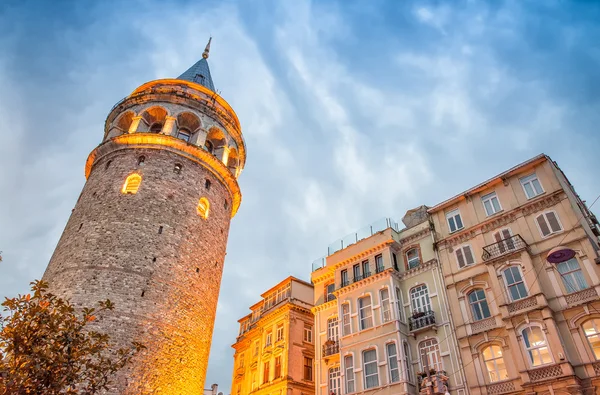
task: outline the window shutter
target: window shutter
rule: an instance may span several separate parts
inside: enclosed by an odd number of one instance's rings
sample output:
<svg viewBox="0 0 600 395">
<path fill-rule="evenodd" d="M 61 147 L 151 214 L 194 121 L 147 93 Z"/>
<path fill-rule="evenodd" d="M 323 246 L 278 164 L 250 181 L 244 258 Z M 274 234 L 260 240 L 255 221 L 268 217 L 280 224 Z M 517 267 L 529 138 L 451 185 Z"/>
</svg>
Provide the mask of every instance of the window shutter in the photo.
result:
<svg viewBox="0 0 600 395">
<path fill-rule="evenodd" d="M 558 232 L 562 229 L 558 221 L 556 214 L 553 212 L 548 212 L 545 214 L 549 225 L 552 232 Z"/>
<path fill-rule="evenodd" d="M 550 230 L 547 223 L 544 215 L 542 214 L 537 217 L 536 220 L 543 236 L 547 236 L 550 234 Z"/>
<path fill-rule="evenodd" d="M 502 239 L 502 234 L 501 236 L 500 232 L 496 232 L 495 234 L 494 232 L 494 237 L 497 242 L 500 242 Z"/>
<path fill-rule="evenodd" d="M 465 260 L 467 265 L 473 264 L 474 263 L 474 259 L 470 246 L 465 246 L 463 248 Z"/>
<path fill-rule="evenodd" d="M 510 229 L 504 229 L 502 232 L 503 239 L 507 239 L 511 238 L 511 234 L 509 230 Z"/>
<path fill-rule="evenodd" d="M 458 263 L 461 268 L 465 266 L 465 263 L 462 250 L 463 249 L 459 248 L 456 251 L 456 255 Z"/>
</svg>

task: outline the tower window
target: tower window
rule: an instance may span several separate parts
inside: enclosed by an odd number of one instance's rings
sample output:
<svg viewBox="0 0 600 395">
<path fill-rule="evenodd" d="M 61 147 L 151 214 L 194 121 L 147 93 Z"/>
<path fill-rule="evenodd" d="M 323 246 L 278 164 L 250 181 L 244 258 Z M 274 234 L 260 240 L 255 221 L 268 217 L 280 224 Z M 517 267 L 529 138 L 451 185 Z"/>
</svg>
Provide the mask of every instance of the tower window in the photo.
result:
<svg viewBox="0 0 600 395">
<path fill-rule="evenodd" d="M 174 167 L 174 173 L 179 174 L 180 174 L 182 169 L 182 165 L 178 163 L 176 163 Z"/>
<path fill-rule="evenodd" d="M 125 181 L 122 188 L 122 193 L 125 194 L 136 194 L 140 186 L 142 179 L 142 177 L 138 174 L 134 173 L 134 174 L 129 175 Z"/>
<path fill-rule="evenodd" d="M 183 129 L 179 129 L 178 132 L 177 137 L 187 142 L 191 141 L 190 140 L 191 134 L 189 130 L 182 128 Z"/>
<path fill-rule="evenodd" d="M 143 156 L 138 157 L 138 159 L 137 163 L 139 166 L 143 166 L 145 161 L 145 156 L 141 155 Z"/>
<path fill-rule="evenodd" d="M 206 179 L 205 182 L 205 188 L 208 190 L 210 190 L 211 184 L 210 180 Z"/>
<path fill-rule="evenodd" d="M 194 82 L 197 82 L 201 84 L 204 84 L 205 80 L 205 76 L 201 74 L 196 74 L 194 78 Z"/>
<path fill-rule="evenodd" d="M 105 166 L 105 169 L 108 169 L 110 166 L 112 161 L 110 160 L 108 161 L 107 162 Z"/>
<path fill-rule="evenodd" d="M 162 127 L 163 127 L 162 123 L 155 123 L 151 125 L 150 130 L 151 133 L 159 133 L 162 131 Z"/>
<path fill-rule="evenodd" d="M 163 230 L 163 226 L 159 226 L 158 230 L 158 234 L 162 234 Z"/>
<path fill-rule="evenodd" d="M 210 153 L 212 154 L 213 152 L 214 147 L 212 143 L 213 142 L 207 141 L 205 143 L 206 150 Z"/>
<path fill-rule="evenodd" d="M 198 214 L 204 219 L 208 219 L 210 205 L 208 201 L 205 197 L 203 197 L 199 200 L 198 204 L 197 209 Z"/>
</svg>

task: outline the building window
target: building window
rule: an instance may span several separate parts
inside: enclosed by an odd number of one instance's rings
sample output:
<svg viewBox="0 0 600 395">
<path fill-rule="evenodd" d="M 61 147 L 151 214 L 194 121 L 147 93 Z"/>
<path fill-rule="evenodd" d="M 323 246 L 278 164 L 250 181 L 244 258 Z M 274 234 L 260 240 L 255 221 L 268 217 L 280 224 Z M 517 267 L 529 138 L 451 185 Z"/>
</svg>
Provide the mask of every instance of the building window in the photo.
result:
<svg viewBox="0 0 600 395">
<path fill-rule="evenodd" d="M 241 395 L 241 384 L 238 384 L 237 387 L 237 395 Z"/>
<path fill-rule="evenodd" d="M 338 367 L 330 368 L 328 373 L 329 379 L 329 394 L 333 395 L 334 394 L 336 395 L 341 394 L 341 387 L 340 366 L 336 366 Z"/>
<path fill-rule="evenodd" d="M 489 308 L 486 299 L 485 293 L 483 289 L 475 289 L 468 294 L 469 303 L 471 307 L 472 312 L 474 321 L 478 321 L 487 318 L 491 316 Z"/>
<path fill-rule="evenodd" d="M 257 341 L 254 343 L 254 347 L 253 356 L 256 357 L 257 357 L 259 352 L 259 341 Z"/>
<path fill-rule="evenodd" d="M 456 209 L 446 213 L 446 217 L 448 224 L 450 232 L 451 233 L 452 233 L 463 228 L 463 224 L 460 213 L 458 209 Z"/>
<path fill-rule="evenodd" d="M 362 352 L 363 361 L 364 381 L 364 388 L 367 389 L 374 388 L 379 386 L 378 371 L 378 365 L 377 361 L 376 350 L 372 349 L 368 350 Z"/>
<path fill-rule="evenodd" d="M 494 233 L 494 239 L 496 240 L 499 250 L 502 254 L 507 251 L 515 250 L 515 244 L 512 238 L 512 232 L 507 228 Z"/>
<path fill-rule="evenodd" d="M 252 390 L 255 390 L 257 386 L 257 374 L 258 373 L 254 372 L 252 374 Z"/>
<path fill-rule="evenodd" d="M 266 333 L 265 346 L 269 347 L 272 343 L 272 334 L 270 331 Z"/>
<path fill-rule="evenodd" d="M 345 379 L 345 388 L 347 394 L 355 392 L 355 379 L 353 363 L 353 355 L 349 355 L 344 357 Z"/>
<path fill-rule="evenodd" d="M 369 261 L 367 260 L 362 262 L 363 278 L 366 278 L 370 276 Z"/>
<path fill-rule="evenodd" d="M 528 199 L 531 199 L 545 192 L 544 191 L 535 173 L 528 176 L 524 177 L 520 179 L 521 184 Z"/>
<path fill-rule="evenodd" d="M 456 248 L 455 253 L 457 261 L 459 268 L 463 268 L 467 266 L 471 265 L 475 263 L 474 256 L 471 249 L 470 245 L 464 245 L 464 246 Z"/>
<path fill-rule="evenodd" d="M 138 166 L 143 166 L 145 162 L 145 155 L 144 157 L 143 155 L 138 157 L 138 161 L 137 162 Z"/>
<path fill-rule="evenodd" d="M 528 296 L 528 293 L 519 267 L 515 266 L 511 266 L 503 271 L 503 276 L 512 301 L 522 299 Z"/>
<path fill-rule="evenodd" d="M 270 371 L 269 373 L 270 365 L 270 361 L 266 361 L 268 362 L 264 362 L 263 369 L 263 384 L 267 383 L 269 381 Z"/>
<path fill-rule="evenodd" d="M 355 264 L 353 267 L 353 281 L 356 282 L 362 279 L 360 267 L 360 264 Z"/>
<path fill-rule="evenodd" d="M 244 366 L 244 353 L 241 353 L 238 358 L 238 366 L 239 368 L 243 368 Z"/>
<path fill-rule="evenodd" d="M 205 145 L 206 151 L 207 151 L 212 154 L 214 149 L 212 142 L 207 140 L 206 142 L 205 140 Z"/>
<path fill-rule="evenodd" d="M 142 179 L 142 177 L 138 174 L 135 174 L 135 173 L 128 176 L 125 181 L 122 188 L 122 193 L 125 194 L 136 194 L 140 186 Z"/>
<path fill-rule="evenodd" d="M 530 362 L 533 367 L 552 363 L 552 357 L 548 348 L 545 336 L 542 330 L 539 326 L 530 326 L 521 331 L 525 350 L 529 356 Z"/>
<path fill-rule="evenodd" d="M 304 357 L 304 380 L 313 381 L 313 361 L 312 359 L 308 357 Z"/>
<path fill-rule="evenodd" d="M 541 237 L 547 237 L 551 235 L 562 231 L 563 229 L 556 212 L 552 211 L 548 211 L 536 217 L 536 222 L 540 231 Z"/>
<path fill-rule="evenodd" d="M 359 314 L 360 324 L 360 329 L 362 330 L 370 328 L 373 326 L 373 321 L 371 305 L 371 297 L 369 296 L 358 299 Z"/>
<path fill-rule="evenodd" d="M 376 269 L 376 273 L 379 273 L 383 271 L 384 269 L 383 255 L 378 255 L 375 257 Z"/>
<path fill-rule="evenodd" d="M 344 336 L 350 334 L 351 332 L 350 310 L 350 304 L 345 302 L 342 306 L 342 331 Z"/>
<path fill-rule="evenodd" d="M 339 337 L 338 321 L 337 317 L 332 317 L 327 320 L 327 338 L 328 340 L 337 341 Z"/>
<path fill-rule="evenodd" d="M 502 210 L 497 196 L 495 192 L 491 193 L 486 195 L 481 198 L 487 216 L 490 216 Z"/>
<path fill-rule="evenodd" d="M 155 123 L 151 125 L 150 130 L 151 133 L 160 133 L 162 130 L 163 125 L 160 123 Z"/>
<path fill-rule="evenodd" d="M 407 267 L 409 270 L 413 268 L 418 267 L 420 264 L 419 248 L 413 248 L 408 250 L 405 254 L 406 257 Z"/>
<path fill-rule="evenodd" d="M 388 365 L 390 381 L 392 383 L 399 382 L 400 378 L 398 363 L 396 343 L 388 343 L 386 346 L 387 355 L 388 361 Z"/>
<path fill-rule="evenodd" d="M 428 294 L 428 290 L 427 285 L 423 284 L 418 286 L 411 289 L 410 294 L 412 309 L 413 313 L 421 312 L 425 313 L 431 310 L 431 306 L 430 299 Z"/>
<path fill-rule="evenodd" d="M 391 311 L 390 304 L 389 291 L 387 287 L 380 290 L 380 299 L 382 315 L 382 323 L 385 323 L 391 321 Z"/>
<path fill-rule="evenodd" d="M 210 204 L 207 198 L 203 197 L 198 201 L 197 211 L 201 218 L 206 219 L 207 219 L 209 214 Z"/>
<path fill-rule="evenodd" d="M 584 289 L 589 288 L 580 268 L 579 264 L 576 258 L 571 258 L 570 260 L 560 263 L 556 266 L 558 271 L 561 276 L 563 283 L 566 289 L 567 293 L 571 293 L 580 291 Z"/>
<path fill-rule="evenodd" d="M 403 342 L 404 354 L 404 358 L 406 374 L 407 379 L 410 383 L 412 380 L 412 375 L 411 364 L 410 351 L 409 346 L 407 342 Z"/>
<path fill-rule="evenodd" d="M 191 134 L 189 131 L 190 130 L 184 129 L 183 128 L 178 130 L 177 137 L 187 142 L 189 142 Z"/>
<path fill-rule="evenodd" d="M 395 288 L 396 296 L 397 312 L 398 316 L 397 318 L 402 321 L 404 320 L 403 313 L 403 308 L 401 298 L 401 292 L 399 287 L 397 287 Z"/>
<path fill-rule="evenodd" d="M 422 341 L 419 345 L 419 351 L 421 358 L 422 370 L 425 371 L 428 369 L 432 369 L 437 372 L 443 370 L 440 353 L 439 347 L 438 343 L 436 339 L 430 339 Z"/>
<path fill-rule="evenodd" d="M 313 331 L 312 330 L 312 326 L 306 325 L 304 327 L 304 331 L 303 338 L 304 342 L 312 343 L 312 335 Z"/>
<path fill-rule="evenodd" d="M 393 266 L 396 271 L 400 271 L 399 270 L 397 259 L 397 255 L 394 253 L 392 253 Z"/>
<path fill-rule="evenodd" d="M 588 321 L 583 324 L 583 328 L 585 335 L 592 350 L 596 359 L 599 360 L 600 358 L 600 319 L 593 319 Z"/>
<path fill-rule="evenodd" d="M 341 287 L 345 287 L 345 286 L 349 285 L 348 271 L 345 269 L 341 271 Z"/>
<path fill-rule="evenodd" d="M 182 165 L 178 163 L 177 162 L 174 166 L 174 173 L 179 174 L 180 174 L 182 169 Z"/>
<path fill-rule="evenodd" d="M 331 301 L 335 299 L 335 295 L 333 293 L 335 290 L 335 285 L 332 281 L 332 283 L 326 284 L 325 287 L 325 302 L 327 302 Z"/>
<path fill-rule="evenodd" d="M 484 349 L 482 353 L 484 362 L 489 375 L 490 382 L 494 382 L 508 379 L 507 369 L 504 361 L 501 347 L 496 345 L 492 345 Z"/>
<path fill-rule="evenodd" d="M 281 377 L 281 356 L 277 356 L 275 359 L 275 365 L 274 374 L 274 378 L 278 378 Z"/>
<path fill-rule="evenodd" d="M 284 328 L 283 324 L 279 324 L 277 327 L 276 334 L 276 341 L 280 341 L 283 340 L 284 336 Z"/>
</svg>

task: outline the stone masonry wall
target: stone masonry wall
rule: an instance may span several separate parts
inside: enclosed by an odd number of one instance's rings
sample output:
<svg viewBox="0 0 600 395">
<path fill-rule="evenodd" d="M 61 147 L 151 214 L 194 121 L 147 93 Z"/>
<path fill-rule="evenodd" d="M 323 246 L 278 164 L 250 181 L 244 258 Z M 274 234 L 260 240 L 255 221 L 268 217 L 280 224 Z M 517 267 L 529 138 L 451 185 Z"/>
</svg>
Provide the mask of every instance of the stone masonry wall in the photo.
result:
<svg viewBox="0 0 600 395">
<path fill-rule="evenodd" d="M 133 363 L 118 374 L 111 393 L 150 394 L 202 394 L 205 379 L 231 215 L 231 198 L 227 189 L 204 167 L 172 152 L 159 149 L 121 148 L 101 158 L 94 166 L 43 277 L 49 283 L 51 292 L 70 299 L 78 306 L 89 306 L 108 298 L 116 304 L 115 310 L 100 318 L 97 324 L 99 330 L 108 333 L 118 346 L 125 346 L 134 341 L 141 341 L 147 348 Z M 138 172 L 143 178 L 137 194 L 123 195 L 121 191 L 125 178 L 133 172 Z M 199 198 L 205 196 L 211 202 L 208 220 L 201 219 L 196 210 Z M 183 165 L 180 175 L 173 171 L 176 163 Z M 144 165 L 137 165 L 140 154 L 145 156 Z"/>
</svg>

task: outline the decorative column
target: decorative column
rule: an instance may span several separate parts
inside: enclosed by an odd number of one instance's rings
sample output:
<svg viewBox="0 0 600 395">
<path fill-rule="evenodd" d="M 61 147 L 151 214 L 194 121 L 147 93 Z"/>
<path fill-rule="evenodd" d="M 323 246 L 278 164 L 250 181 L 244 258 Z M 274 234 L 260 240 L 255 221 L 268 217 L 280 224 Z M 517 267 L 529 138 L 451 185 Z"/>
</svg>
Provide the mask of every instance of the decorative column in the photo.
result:
<svg viewBox="0 0 600 395">
<path fill-rule="evenodd" d="M 136 116 L 132 118 L 132 122 L 129 128 L 128 133 L 133 133 L 137 131 L 141 120 L 142 120 L 142 117 L 140 116 Z"/>
<path fill-rule="evenodd" d="M 161 134 L 174 136 L 176 135 L 176 131 L 174 127 L 175 126 L 176 118 L 170 116 L 166 116 L 165 121 L 165 122 L 162 129 Z"/>
</svg>

